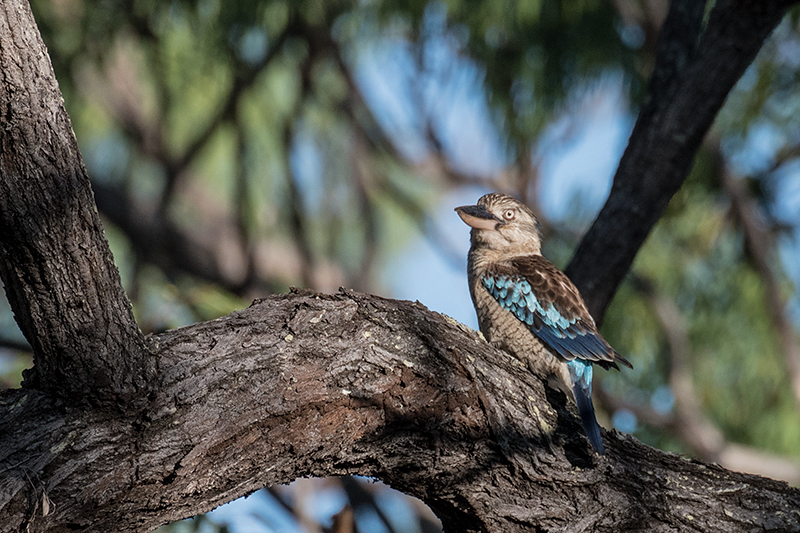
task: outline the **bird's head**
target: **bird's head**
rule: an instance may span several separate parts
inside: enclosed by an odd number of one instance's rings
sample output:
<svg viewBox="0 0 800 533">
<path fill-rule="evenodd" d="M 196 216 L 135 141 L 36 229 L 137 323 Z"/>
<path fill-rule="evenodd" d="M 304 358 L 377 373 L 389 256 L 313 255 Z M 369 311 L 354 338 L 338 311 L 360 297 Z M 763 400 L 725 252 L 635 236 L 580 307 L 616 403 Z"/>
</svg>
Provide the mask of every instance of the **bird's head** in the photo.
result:
<svg viewBox="0 0 800 533">
<path fill-rule="evenodd" d="M 455 210 L 464 222 L 472 228 L 471 239 L 473 247 L 481 247 L 503 252 L 509 252 L 517 254 L 541 254 L 541 238 L 539 222 L 531 210 L 522 203 L 508 195 L 497 193 L 491 193 L 481 197 L 478 201 L 477 205 L 456 207 Z"/>
</svg>

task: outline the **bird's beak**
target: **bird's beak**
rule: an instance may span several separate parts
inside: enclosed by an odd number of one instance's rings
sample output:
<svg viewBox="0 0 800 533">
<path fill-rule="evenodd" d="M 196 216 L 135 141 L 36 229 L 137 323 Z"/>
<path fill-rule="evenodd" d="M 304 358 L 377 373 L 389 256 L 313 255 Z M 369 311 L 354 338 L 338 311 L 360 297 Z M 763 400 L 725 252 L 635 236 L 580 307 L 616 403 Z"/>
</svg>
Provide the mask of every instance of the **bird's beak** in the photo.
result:
<svg viewBox="0 0 800 533">
<path fill-rule="evenodd" d="M 455 210 L 463 221 L 472 228 L 490 230 L 496 230 L 506 223 L 500 219 L 483 207 L 478 205 L 464 206 L 455 208 Z"/>
</svg>

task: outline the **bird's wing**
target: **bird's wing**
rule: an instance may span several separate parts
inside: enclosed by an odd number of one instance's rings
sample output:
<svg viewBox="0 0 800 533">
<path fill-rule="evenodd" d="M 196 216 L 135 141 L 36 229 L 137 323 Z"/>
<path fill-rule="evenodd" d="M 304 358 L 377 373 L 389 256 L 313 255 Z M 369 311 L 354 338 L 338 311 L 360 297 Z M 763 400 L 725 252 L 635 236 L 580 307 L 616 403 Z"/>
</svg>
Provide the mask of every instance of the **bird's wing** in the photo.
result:
<svg viewBox="0 0 800 533">
<path fill-rule="evenodd" d="M 567 276 L 540 255 L 519 256 L 510 261 L 496 264 L 485 273 L 481 280 L 482 284 L 501 306 L 527 325 L 532 332 L 554 352 L 567 361 L 578 359 L 597 363 L 606 368 L 611 367 L 618 368 L 616 362 L 632 367 L 630 363 L 616 352 L 601 336 L 577 289 Z"/>
</svg>

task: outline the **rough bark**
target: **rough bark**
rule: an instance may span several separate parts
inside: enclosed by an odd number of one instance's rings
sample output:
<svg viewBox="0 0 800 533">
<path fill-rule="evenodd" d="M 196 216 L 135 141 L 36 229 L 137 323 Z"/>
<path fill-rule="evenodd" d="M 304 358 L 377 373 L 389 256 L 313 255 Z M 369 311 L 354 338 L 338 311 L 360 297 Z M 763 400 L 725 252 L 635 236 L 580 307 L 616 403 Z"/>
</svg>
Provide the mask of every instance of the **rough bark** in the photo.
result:
<svg viewBox="0 0 800 533">
<path fill-rule="evenodd" d="M 288 482 L 298 477 L 355 474 L 374 476 L 407 493 L 420 497 L 441 517 L 448 531 L 740 531 L 765 530 L 800 531 L 800 492 L 780 482 L 732 472 L 651 449 L 629 437 L 606 433 L 607 456 L 594 456 L 563 395 L 549 389 L 519 363 L 483 342 L 475 333 L 417 304 L 352 293 L 332 295 L 296 294 L 269 298 L 240 313 L 152 337 L 150 353 L 133 320 L 95 213 L 86 176 L 49 63 L 26 1 L 0 3 L 0 163 L 0 272 L 18 321 L 35 352 L 37 379 L 27 381 L 28 388 L 0 392 L 0 522 L 3 531 L 147 531 L 160 524 L 199 513 L 267 485 Z"/>
<path fill-rule="evenodd" d="M 780 21 L 791 2 L 787 0 L 716 0 L 704 28 L 703 19 L 706 3 L 695 0 L 674 0 L 659 37 L 656 62 L 648 87 L 648 93 L 615 176 L 609 197 L 594 223 L 582 240 L 566 272 L 579 287 L 593 316 L 600 320 L 646 237 L 686 178 L 701 142 L 731 90 L 753 60 L 765 40 Z"/>
<path fill-rule="evenodd" d="M 428 503 L 449 531 L 707 531 L 800 530 L 800 491 L 778 481 L 731 472 L 653 449 L 617 432 L 606 433 L 607 456 L 593 455 L 573 413 L 566 409 L 564 396 L 551 390 L 516 361 L 486 344 L 476 333 L 420 305 L 349 292 L 332 295 L 296 294 L 272 297 L 227 317 L 156 336 L 159 366 L 154 395 L 145 411 L 124 413 L 71 408 L 36 390 L 6 391 L 2 397 L 0 524 L 37 531 L 147 531 L 160 524 L 204 511 L 266 485 L 290 482 L 297 477 L 354 474 L 373 476 Z M 46 493 L 50 514 L 41 516 Z"/>
<path fill-rule="evenodd" d="M 28 373 L 28 384 L 66 397 L 121 401 L 142 397 L 140 389 L 146 386 L 152 365 L 142 335 L 135 322 L 95 210 L 89 182 L 49 59 L 26 0 L 0 2 L 0 219 L 0 275 L 19 326 L 34 351 L 35 374 Z"/>
</svg>

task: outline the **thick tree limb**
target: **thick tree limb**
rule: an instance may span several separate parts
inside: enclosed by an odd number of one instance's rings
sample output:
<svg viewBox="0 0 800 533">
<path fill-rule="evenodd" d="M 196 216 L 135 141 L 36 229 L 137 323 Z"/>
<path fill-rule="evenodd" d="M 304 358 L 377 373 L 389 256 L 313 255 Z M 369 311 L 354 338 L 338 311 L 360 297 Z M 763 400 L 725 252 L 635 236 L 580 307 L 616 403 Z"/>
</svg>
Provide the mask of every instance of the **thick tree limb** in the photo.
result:
<svg viewBox="0 0 800 533">
<path fill-rule="evenodd" d="M 36 375 L 26 383 L 58 394 L 118 400 L 140 398 L 152 372 L 152 362 L 125 295 L 95 210 L 89 182 L 44 44 L 37 30 L 27 1 L 11 1 L 0 4 L 0 107 L 0 272 L 9 302 L 22 332 L 33 348 Z"/>
<path fill-rule="evenodd" d="M 766 38 L 780 21 L 791 2 L 787 0 L 718 0 L 714 4 L 704 31 L 701 26 L 704 2 L 693 0 L 673 0 L 659 40 L 658 54 L 645 101 L 616 174 L 609 197 L 594 223 L 583 239 L 566 271 L 579 287 L 594 317 L 600 319 L 644 240 L 687 175 L 701 142 L 730 91 L 752 61 Z"/>
<path fill-rule="evenodd" d="M 689 529 L 705 531 L 800 530 L 800 492 L 781 482 L 727 471 L 650 448 L 617 433 L 606 433 L 607 457 L 592 455 L 575 416 L 564 408 L 565 396 L 550 390 L 516 361 L 482 341 L 476 333 L 417 304 L 354 293 L 332 295 L 296 294 L 272 297 L 227 317 L 155 336 L 160 364 L 154 397 L 144 411 L 117 416 L 99 409 L 75 410 L 33 390 L 5 391 L 0 402 L 0 523 L 15 529 L 28 525 L 31 531 L 65 531 L 72 527 L 96 531 L 147 531 L 163 523 L 202 512 L 266 485 L 286 483 L 298 477 L 355 474 L 378 477 L 395 488 L 423 499 L 442 519 L 447 531 L 671 531 Z M 48 516 L 41 513 L 45 493 L 51 503 Z"/>
</svg>

